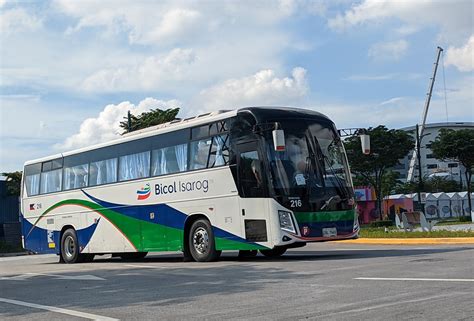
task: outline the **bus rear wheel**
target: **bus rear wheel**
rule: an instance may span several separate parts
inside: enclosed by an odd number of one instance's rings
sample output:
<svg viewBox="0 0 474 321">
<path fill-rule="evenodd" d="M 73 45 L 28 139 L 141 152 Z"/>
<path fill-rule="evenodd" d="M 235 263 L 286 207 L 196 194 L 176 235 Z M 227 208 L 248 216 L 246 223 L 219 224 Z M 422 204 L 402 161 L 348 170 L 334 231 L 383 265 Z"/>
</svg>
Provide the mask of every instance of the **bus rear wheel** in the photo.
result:
<svg viewBox="0 0 474 321">
<path fill-rule="evenodd" d="M 273 258 L 282 256 L 286 251 L 288 249 L 284 247 L 275 247 L 275 248 L 267 250 L 260 250 L 260 253 L 267 257 L 269 257 Z"/>
<path fill-rule="evenodd" d="M 209 221 L 204 219 L 199 219 L 193 223 L 190 229 L 188 241 L 189 251 L 193 259 L 198 262 L 208 262 L 217 260 L 221 253 L 221 251 L 217 251 L 215 247 L 215 241 L 214 236 L 211 225 Z"/>
<path fill-rule="evenodd" d="M 66 230 L 63 234 L 61 238 L 61 261 L 67 264 L 78 263 L 83 262 L 86 258 L 86 254 L 81 254 L 80 251 L 79 244 L 78 244 L 76 231 L 71 228 Z"/>
</svg>

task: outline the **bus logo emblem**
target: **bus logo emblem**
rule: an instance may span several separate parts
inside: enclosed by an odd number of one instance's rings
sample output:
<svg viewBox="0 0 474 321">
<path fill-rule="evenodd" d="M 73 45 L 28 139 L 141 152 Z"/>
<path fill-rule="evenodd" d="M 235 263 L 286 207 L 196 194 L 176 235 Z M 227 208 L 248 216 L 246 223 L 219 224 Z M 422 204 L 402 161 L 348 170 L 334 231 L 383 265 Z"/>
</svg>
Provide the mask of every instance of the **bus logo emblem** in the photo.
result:
<svg viewBox="0 0 474 321">
<path fill-rule="evenodd" d="M 310 232 L 310 230 L 308 226 L 303 226 L 302 231 L 303 236 L 307 236 Z"/>
<path fill-rule="evenodd" d="M 136 191 L 137 195 L 137 200 L 143 200 L 147 199 L 150 195 L 151 193 L 150 184 L 147 183 L 146 185 L 139 190 Z"/>
</svg>

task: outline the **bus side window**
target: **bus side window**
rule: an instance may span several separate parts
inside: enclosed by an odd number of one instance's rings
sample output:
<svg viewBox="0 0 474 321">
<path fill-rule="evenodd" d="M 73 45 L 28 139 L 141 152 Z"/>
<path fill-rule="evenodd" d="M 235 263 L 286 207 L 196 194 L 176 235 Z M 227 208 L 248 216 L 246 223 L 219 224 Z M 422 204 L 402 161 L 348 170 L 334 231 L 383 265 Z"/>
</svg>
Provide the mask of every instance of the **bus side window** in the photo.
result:
<svg viewBox="0 0 474 321">
<path fill-rule="evenodd" d="M 241 186 L 241 190 L 244 197 L 256 197 L 263 196 L 263 178 L 262 165 L 257 150 L 249 151 L 240 153 L 239 172 L 239 178 Z"/>
</svg>

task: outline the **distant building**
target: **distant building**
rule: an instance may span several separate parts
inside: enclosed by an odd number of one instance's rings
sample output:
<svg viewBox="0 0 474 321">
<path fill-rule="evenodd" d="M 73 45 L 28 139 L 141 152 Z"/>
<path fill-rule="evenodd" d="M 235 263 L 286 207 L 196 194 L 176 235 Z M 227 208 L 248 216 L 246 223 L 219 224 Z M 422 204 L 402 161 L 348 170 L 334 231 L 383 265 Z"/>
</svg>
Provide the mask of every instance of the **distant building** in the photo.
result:
<svg viewBox="0 0 474 321">
<path fill-rule="evenodd" d="M 442 161 L 434 158 L 431 148 L 431 143 L 435 140 L 439 133 L 440 129 L 444 128 L 457 130 L 462 129 L 474 129 L 474 122 L 445 122 L 443 123 L 436 123 L 426 124 L 421 143 L 421 165 L 422 175 L 424 178 L 436 176 L 444 177 L 448 179 L 452 179 L 463 183 L 464 187 L 466 184 L 464 175 L 465 171 L 463 166 L 457 162 L 453 161 Z M 404 159 L 400 160 L 401 164 L 392 168 L 400 173 L 400 180 L 406 181 L 411 156 L 413 155 L 413 149 Z M 415 126 L 407 127 L 400 129 L 406 131 L 415 137 Z M 414 173 L 414 180 L 418 181 L 418 163 L 417 161 Z"/>
</svg>

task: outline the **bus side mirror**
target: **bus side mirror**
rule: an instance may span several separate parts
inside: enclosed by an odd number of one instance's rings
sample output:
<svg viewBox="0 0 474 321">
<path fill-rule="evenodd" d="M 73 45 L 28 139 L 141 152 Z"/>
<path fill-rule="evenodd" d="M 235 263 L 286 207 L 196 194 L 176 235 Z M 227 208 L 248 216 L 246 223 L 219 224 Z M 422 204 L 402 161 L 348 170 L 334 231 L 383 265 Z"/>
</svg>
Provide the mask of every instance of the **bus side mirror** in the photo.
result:
<svg viewBox="0 0 474 321">
<path fill-rule="evenodd" d="M 284 130 L 280 129 L 274 129 L 272 132 L 274 146 L 274 150 L 277 151 L 285 151 L 285 139 Z"/>
<path fill-rule="evenodd" d="M 369 135 L 365 133 L 361 133 L 359 136 L 361 141 L 361 145 L 363 154 L 367 155 L 370 154 L 370 135 Z"/>
</svg>

